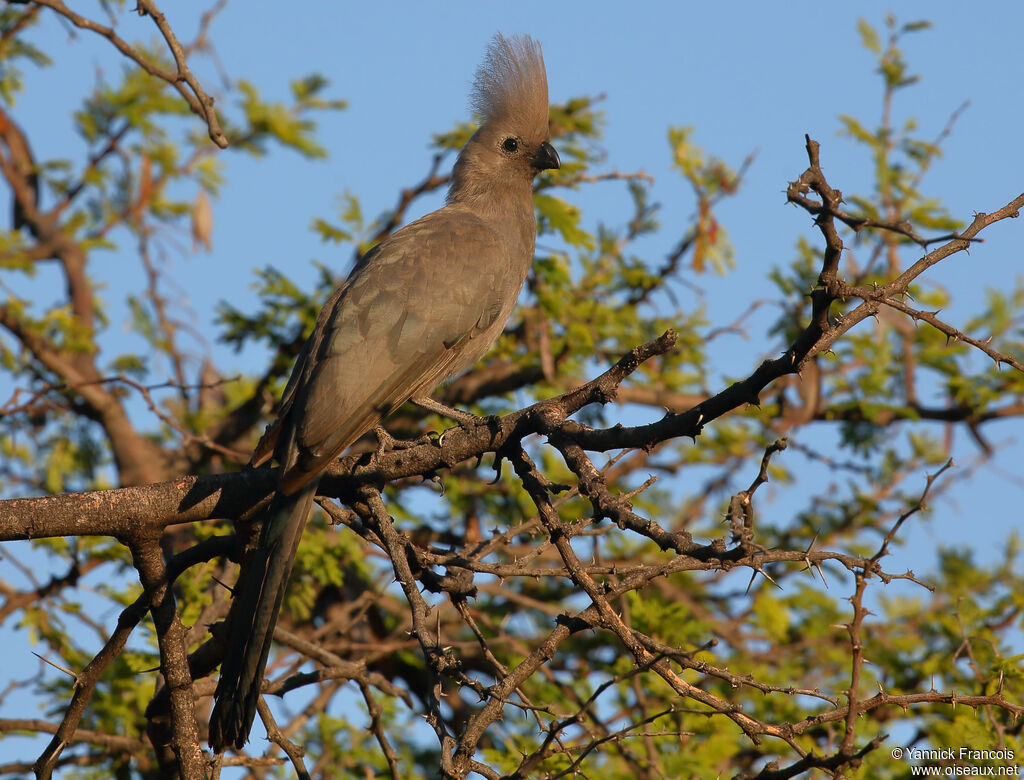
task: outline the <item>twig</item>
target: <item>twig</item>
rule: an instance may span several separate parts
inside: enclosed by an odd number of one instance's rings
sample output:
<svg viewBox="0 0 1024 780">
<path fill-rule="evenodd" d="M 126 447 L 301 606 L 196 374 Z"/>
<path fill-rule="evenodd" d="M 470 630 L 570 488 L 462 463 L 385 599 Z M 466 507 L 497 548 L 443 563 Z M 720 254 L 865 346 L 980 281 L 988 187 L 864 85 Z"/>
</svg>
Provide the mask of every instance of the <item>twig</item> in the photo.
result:
<svg viewBox="0 0 1024 780">
<path fill-rule="evenodd" d="M 176 64 L 176 72 L 169 71 L 153 63 L 125 41 L 110 27 L 102 25 L 68 8 L 62 0 L 32 0 L 40 5 L 48 7 L 81 29 L 92 31 L 106 38 L 124 55 L 133 61 L 149 74 L 166 82 L 175 88 L 186 101 L 193 112 L 202 118 L 207 125 L 210 139 L 219 147 L 227 148 L 229 142 L 222 130 L 213 107 L 214 99 L 206 93 L 188 67 L 182 47 L 163 14 L 152 0 L 138 0 L 139 9 L 151 17 L 167 43 Z"/>
</svg>

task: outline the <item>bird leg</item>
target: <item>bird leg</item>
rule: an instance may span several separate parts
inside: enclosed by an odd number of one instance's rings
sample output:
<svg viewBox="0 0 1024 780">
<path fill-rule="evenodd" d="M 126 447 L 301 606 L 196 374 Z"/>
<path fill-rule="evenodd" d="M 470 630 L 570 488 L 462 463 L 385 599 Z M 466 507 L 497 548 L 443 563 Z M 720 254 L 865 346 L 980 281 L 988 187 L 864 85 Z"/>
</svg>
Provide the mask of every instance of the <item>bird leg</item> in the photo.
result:
<svg viewBox="0 0 1024 780">
<path fill-rule="evenodd" d="M 478 423 L 486 419 L 476 415 L 450 407 L 427 396 L 411 398 L 412 403 L 426 410 L 447 418 L 461 425 L 469 425 Z"/>
<path fill-rule="evenodd" d="M 378 424 L 372 429 L 378 443 L 374 454 L 374 458 L 379 458 L 387 451 L 408 449 L 432 440 L 436 434 L 429 432 L 412 440 L 398 440 L 391 436 L 382 425 Z M 452 408 L 429 397 L 425 396 L 410 399 L 412 403 L 426 410 L 454 421 L 460 425 L 468 425 L 477 423 L 485 419 L 472 414 Z M 438 445 L 442 442 L 445 432 L 442 432 L 437 438 Z"/>
</svg>

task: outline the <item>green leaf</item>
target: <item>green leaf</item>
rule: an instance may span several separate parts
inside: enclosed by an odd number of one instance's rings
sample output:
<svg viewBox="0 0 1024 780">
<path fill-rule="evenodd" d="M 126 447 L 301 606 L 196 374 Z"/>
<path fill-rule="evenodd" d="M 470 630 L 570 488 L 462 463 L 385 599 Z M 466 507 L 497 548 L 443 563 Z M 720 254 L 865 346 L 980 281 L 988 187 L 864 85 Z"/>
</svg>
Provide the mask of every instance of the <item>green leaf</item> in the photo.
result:
<svg viewBox="0 0 1024 780">
<path fill-rule="evenodd" d="M 873 53 L 880 54 L 882 49 L 880 39 L 877 31 L 864 18 L 859 18 L 857 24 L 857 29 L 861 37 L 861 42 L 864 47 Z"/>
</svg>

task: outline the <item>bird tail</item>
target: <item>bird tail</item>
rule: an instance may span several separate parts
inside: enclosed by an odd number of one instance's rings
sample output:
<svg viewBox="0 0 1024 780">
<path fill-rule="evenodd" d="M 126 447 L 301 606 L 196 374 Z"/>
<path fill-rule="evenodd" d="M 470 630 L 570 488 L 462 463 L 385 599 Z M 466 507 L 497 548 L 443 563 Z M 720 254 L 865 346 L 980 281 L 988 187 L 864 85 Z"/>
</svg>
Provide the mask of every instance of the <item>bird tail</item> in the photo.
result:
<svg viewBox="0 0 1024 780">
<path fill-rule="evenodd" d="M 247 740 L 255 715 L 262 679 L 285 589 L 304 527 L 311 513 L 316 486 L 315 480 L 292 495 L 276 493 L 265 513 L 258 547 L 245 558 L 235 592 L 234 601 L 227 620 L 227 642 L 209 728 L 209 744 L 217 753 L 230 746 L 241 749 Z"/>
</svg>

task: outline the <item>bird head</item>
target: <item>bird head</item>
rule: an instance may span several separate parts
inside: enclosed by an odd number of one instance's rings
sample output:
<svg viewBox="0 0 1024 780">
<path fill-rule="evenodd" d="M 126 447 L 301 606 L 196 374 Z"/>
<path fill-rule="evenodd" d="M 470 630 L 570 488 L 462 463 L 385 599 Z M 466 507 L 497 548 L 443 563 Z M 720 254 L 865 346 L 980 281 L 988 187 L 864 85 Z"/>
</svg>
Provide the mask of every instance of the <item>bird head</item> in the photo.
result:
<svg viewBox="0 0 1024 780">
<path fill-rule="evenodd" d="M 530 37 L 518 35 L 507 38 L 498 33 L 489 45 L 484 59 L 477 71 L 471 96 L 471 104 L 481 118 L 480 127 L 461 151 L 454 170 L 449 200 L 462 200 L 507 190 L 528 190 L 533 177 L 541 170 L 560 168 L 559 156 L 551 144 L 548 117 L 548 91 L 545 67 L 540 45 Z"/>
</svg>

